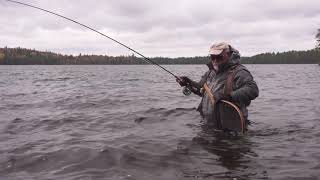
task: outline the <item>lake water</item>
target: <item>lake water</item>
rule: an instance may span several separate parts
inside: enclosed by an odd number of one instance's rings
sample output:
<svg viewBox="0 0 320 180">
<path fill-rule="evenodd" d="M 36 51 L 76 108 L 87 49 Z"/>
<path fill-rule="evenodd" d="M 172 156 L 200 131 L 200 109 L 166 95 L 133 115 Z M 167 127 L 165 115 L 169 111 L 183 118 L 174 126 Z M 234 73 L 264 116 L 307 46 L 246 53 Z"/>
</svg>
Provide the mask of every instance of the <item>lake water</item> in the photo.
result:
<svg viewBox="0 0 320 180">
<path fill-rule="evenodd" d="M 247 135 L 234 137 L 205 130 L 200 123 L 201 117 L 195 109 L 200 101 L 199 97 L 192 95 L 187 97 L 182 94 L 180 86 L 176 83 L 174 78 L 157 67 L 149 65 L 145 66 L 126 65 L 116 66 L 0 66 L 0 179 L 13 180 L 45 179 L 84 180 L 97 179 L 126 180 L 231 179 L 320 179 L 320 65 L 246 65 L 254 77 L 260 89 L 260 96 L 252 102 L 249 108 L 249 118 L 253 123 Z M 186 75 L 197 81 L 206 70 L 205 65 L 171 65 L 165 67 L 178 75 Z"/>
</svg>

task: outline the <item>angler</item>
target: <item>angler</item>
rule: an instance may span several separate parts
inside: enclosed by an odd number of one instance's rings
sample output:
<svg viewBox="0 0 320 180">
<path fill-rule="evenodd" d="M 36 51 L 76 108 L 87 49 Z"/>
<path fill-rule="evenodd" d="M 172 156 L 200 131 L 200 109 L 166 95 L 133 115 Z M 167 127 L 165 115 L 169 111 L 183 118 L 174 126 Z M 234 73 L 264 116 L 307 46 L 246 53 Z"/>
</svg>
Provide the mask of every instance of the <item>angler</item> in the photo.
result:
<svg viewBox="0 0 320 180">
<path fill-rule="evenodd" d="M 185 76 L 180 77 L 177 81 L 181 86 L 186 86 L 194 93 L 202 97 L 198 110 L 204 119 L 204 120 L 207 125 L 216 129 L 227 131 L 245 132 L 249 123 L 248 118 L 248 112 L 247 108 L 250 104 L 259 94 L 259 89 L 250 72 L 247 68 L 240 64 L 240 52 L 228 44 L 223 42 L 212 45 L 209 50 L 210 60 L 208 64 L 209 70 L 204 74 L 199 82 L 196 82 Z"/>
</svg>

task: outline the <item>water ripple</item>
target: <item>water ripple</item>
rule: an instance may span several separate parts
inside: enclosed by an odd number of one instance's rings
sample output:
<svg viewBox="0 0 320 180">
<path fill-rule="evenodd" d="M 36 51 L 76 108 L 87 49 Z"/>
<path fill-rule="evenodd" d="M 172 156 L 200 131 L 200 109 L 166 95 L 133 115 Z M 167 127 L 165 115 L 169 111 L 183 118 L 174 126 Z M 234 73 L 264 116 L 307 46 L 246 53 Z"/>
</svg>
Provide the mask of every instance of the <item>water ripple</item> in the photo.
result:
<svg viewBox="0 0 320 180">
<path fill-rule="evenodd" d="M 197 96 L 184 97 L 174 78 L 151 66 L 93 66 L 0 66 L 0 175 L 1 179 L 123 179 L 155 180 L 172 179 L 317 179 L 320 175 L 319 134 L 320 122 L 319 92 L 320 76 L 319 67 L 314 65 L 248 65 L 260 88 L 260 97 L 251 103 L 249 119 L 253 122 L 247 135 L 235 136 L 208 129 L 201 124 L 201 118 L 196 108 L 200 100 Z M 181 75 L 186 75 L 197 81 L 206 70 L 206 66 L 196 65 L 174 65 L 165 67 Z"/>
</svg>

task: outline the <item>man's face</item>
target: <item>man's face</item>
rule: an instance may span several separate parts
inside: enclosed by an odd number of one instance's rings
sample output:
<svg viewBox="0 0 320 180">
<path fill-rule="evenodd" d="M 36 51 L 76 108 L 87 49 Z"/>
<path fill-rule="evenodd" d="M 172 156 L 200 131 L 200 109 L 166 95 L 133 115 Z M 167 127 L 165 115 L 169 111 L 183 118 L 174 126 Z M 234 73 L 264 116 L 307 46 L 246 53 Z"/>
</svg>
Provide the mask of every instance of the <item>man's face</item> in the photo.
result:
<svg viewBox="0 0 320 180">
<path fill-rule="evenodd" d="M 219 65 L 227 62 L 229 58 L 228 53 L 225 51 L 224 50 L 221 54 L 217 55 L 212 55 L 210 56 L 212 64 L 214 65 L 212 66 L 217 66 Z"/>
</svg>

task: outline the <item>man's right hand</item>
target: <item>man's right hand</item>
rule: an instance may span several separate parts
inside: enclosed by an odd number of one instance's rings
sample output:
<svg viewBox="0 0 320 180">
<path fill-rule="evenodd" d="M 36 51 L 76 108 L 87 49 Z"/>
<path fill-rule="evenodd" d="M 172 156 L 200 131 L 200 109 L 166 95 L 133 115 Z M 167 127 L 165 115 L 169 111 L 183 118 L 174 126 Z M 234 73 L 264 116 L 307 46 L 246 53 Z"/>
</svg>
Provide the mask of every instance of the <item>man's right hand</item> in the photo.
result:
<svg viewBox="0 0 320 180">
<path fill-rule="evenodd" d="M 182 77 L 178 77 L 176 80 L 180 85 L 180 86 L 184 87 L 182 86 L 186 86 L 192 82 L 190 78 L 189 80 L 189 78 L 185 76 L 180 76 Z"/>
</svg>

